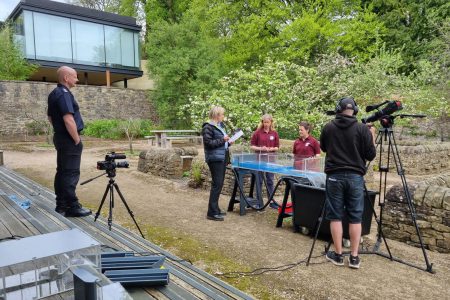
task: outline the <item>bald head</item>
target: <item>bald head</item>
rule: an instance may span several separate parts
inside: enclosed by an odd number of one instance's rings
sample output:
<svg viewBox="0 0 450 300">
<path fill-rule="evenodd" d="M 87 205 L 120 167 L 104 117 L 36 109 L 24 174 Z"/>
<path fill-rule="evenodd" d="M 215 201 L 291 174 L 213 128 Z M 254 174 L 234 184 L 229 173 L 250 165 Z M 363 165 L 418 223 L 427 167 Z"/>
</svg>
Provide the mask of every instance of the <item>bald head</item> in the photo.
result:
<svg viewBox="0 0 450 300">
<path fill-rule="evenodd" d="M 68 88 L 73 88 L 78 80 L 77 76 L 77 72 L 74 69 L 67 66 L 61 66 L 57 71 L 57 75 L 58 83 L 62 84 Z"/>
</svg>

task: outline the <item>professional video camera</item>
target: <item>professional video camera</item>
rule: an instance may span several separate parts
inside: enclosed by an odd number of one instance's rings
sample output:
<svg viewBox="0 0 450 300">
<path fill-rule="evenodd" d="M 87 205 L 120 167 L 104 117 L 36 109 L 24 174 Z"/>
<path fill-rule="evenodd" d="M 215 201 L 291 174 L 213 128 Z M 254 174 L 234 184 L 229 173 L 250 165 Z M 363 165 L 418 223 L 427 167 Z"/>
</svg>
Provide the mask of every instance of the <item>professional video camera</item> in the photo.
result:
<svg viewBox="0 0 450 300">
<path fill-rule="evenodd" d="M 369 112 L 376 109 L 379 111 L 376 112 L 372 115 L 366 118 L 363 118 L 362 121 L 364 123 L 371 123 L 380 120 L 383 126 L 384 126 L 384 122 L 387 125 L 391 123 L 391 119 L 389 117 L 391 114 L 399 110 L 403 109 L 402 103 L 399 101 L 389 101 L 387 100 L 382 103 L 374 105 L 370 105 L 366 107 L 366 112 Z M 384 108 L 379 110 L 378 109 L 380 107 L 386 104 L 387 104 Z"/>
<path fill-rule="evenodd" d="M 115 162 L 116 159 L 126 159 L 126 155 L 124 153 L 120 153 L 110 152 L 105 155 L 105 161 L 97 161 L 97 170 L 105 170 L 106 172 L 95 177 L 87 180 L 80 184 L 83 185 L 92 181 L 100 177 L 105 175 L 109 178 L 109 182 L 107 186 L 99 207 L 95 215 L 94 221 L 96 221 L 100 214 L 100 212 L 107 196 L 109 193 L 109 198 L 110 202 L 109 204 L 108 225 L 110 231 L 112 228 L 112 210 L 114 206 L 114 189 L 116 190 L 120 198 L 140 233 L 143 238 L 146 239 L 142 232 L 134 217 L 133 213 L 130 209 L 123 196 L 119 188 L 117 182 L 116 184 L 114 178 L 116 175 L 116 168 L 129 168 L 129 164 L 127 161 Z"/>
<path fill-rule="evenodd" d="M 129 167 L 129 163 L 127 161 L 115 162 L 116 159 L 126 159 L 126 155 L 122 153 L 118 153 L 112 152 L 105 155 L 105 160 L 103 161 L 98 161 L 97 164 L 97 168 L 98 170 L 102 170 L 111 171 L 116 169 L 117 168 L 127 168 Z"/>
</svg>

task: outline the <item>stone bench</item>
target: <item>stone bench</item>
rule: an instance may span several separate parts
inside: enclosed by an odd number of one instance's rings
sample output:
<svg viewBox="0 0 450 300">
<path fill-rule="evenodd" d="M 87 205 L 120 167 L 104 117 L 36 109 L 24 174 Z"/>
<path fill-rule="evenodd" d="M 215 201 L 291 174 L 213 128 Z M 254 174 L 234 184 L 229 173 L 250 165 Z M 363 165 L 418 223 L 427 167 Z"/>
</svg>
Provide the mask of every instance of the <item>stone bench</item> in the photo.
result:
<svg viewBox="0 0 450 300">
<path fill-rule="evenodd" d="M 166 140 L 169 147 L 172 147 L 172 141 L 187 141 L 191 142 L 195 144 L 202 145 L 203 140 L 202 136 L 192 135 L 184 135 L 180 136 L 170 136 L 166 137 Z"/>
<path fill-rule="evenodd" d="M 144 136 L 144 139 L 146 139 L 148 143 L 148 144 L 153 146 L 154 144 L 155 139 L 156 141 L 156 137 L 154 136 Z"/>
</svg>

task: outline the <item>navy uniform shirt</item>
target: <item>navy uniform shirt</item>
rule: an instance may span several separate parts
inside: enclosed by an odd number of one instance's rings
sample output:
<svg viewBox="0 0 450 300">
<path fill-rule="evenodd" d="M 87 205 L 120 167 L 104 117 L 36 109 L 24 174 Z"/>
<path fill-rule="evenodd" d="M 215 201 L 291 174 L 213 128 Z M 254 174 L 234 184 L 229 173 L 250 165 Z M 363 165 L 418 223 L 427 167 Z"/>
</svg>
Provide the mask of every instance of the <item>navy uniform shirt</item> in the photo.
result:
<svg viewBox="0 0 450 300">
<path fill-rule="evenodd" d="M 77 127 L 77 131 L 79 132 L 84 129 L 84 124 L 81 115 L 79 111 L 79 106 L 70 90 L 63 85 L 58 83 L 57 87 L 49 94 L 48 99 L 48 108 L 47 115 L 51 117 L 53 126 L 55 133 L 65 134 L 69 134 L 66 128 L 64 123 L 63 116 L 70 112 L 73 116 Z"/>
</svg>

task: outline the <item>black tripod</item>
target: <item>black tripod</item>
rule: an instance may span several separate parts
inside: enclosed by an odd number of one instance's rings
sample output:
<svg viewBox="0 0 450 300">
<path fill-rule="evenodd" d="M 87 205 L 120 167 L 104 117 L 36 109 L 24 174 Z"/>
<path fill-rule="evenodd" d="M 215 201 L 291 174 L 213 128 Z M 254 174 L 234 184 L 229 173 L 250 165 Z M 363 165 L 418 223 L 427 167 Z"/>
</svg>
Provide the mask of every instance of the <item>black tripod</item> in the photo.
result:
<svg viewBox="0 0 450 300">
<path fill-rule="evenodd" d="M 380 174 L 379 189 L 379 198 L 380 214 L 378 218 L 374 208 L 370 202 L 367 189 L 365 186 L 365 193 L 366 205 L 370 205 L 377 224 L 377 240 L 371 251 L 360 251 L 360 254 L 375 254 L 406 265 L 422 270 L 433 273 L 432 266 L 428 259 L 421 233 L 417 224 L 416 213 L 415 209 L 405 176 L 403 167 L 392 127 L 393 126 L 395 117 L 405 118 L 406 117 L 425 117 L 422 115 L 411 115 L 401 114 L 395 116 L 389 115 L 381 117 L 380 122 L 383 128 L 380 129 L 376 138 L 376 147 L 379 147 L 379 170 Z M 423 254 L 426 266 L 425 268 L 416 265 L 397 258 L 393 257 L 382 230 L 383 224 L 383 212 L 385 205 L 387 172 L 388 173 L 390 169 L 390 159 L 392 154 L 397 172 L 401 179 L 403 190 L 412 220 L 414 224 L 415 228 Z M 322 208 L 321 216 L 319 216 L 314 239 L 307 262 L 309 264 L 320 227 L 322 223 L 327 203 L 325 201 Z M 385 142 L 387 141 L 387 151 L 386 166 L 382 166 L 383 150 L 383 137 Z M 380 245 L 383 240 L 386 247 L 387 254 L 380 251 Z M 325 248 L 326 253 L 331 245 L 331 244 L 331 240 Z M 369 169 L 370 161 L 367 167 Z M 384 172 L 384 181 L 383 179 Z"/>
<path fill-rule="evenodd" d="M 83 185 L 95 179 L 105 175 L 109 178 L 109 182 L 106 187 L 105 191 L 98 209 L 95 215 L 94 222 L 98 219 L 101 209 L 109 192 L 109 204 L 108 225 L 109 230 L 111 231 L 112 223 L 112 213 L 114 206 L 114 188 L 115 188 L 122 202 L 126 208 L 129 214 L 141 235 L 145 240 L 145 237 L 142 232 L 134 217 L 133 213 L 129 207 L 120 190 L 117 183 L 116 184 L 114 178 L 116 175 L 116 170 L 115 168 L 109 169 L 104 173 L 100 175 L 85 181 L 79 185 Z"/>
</svg>

